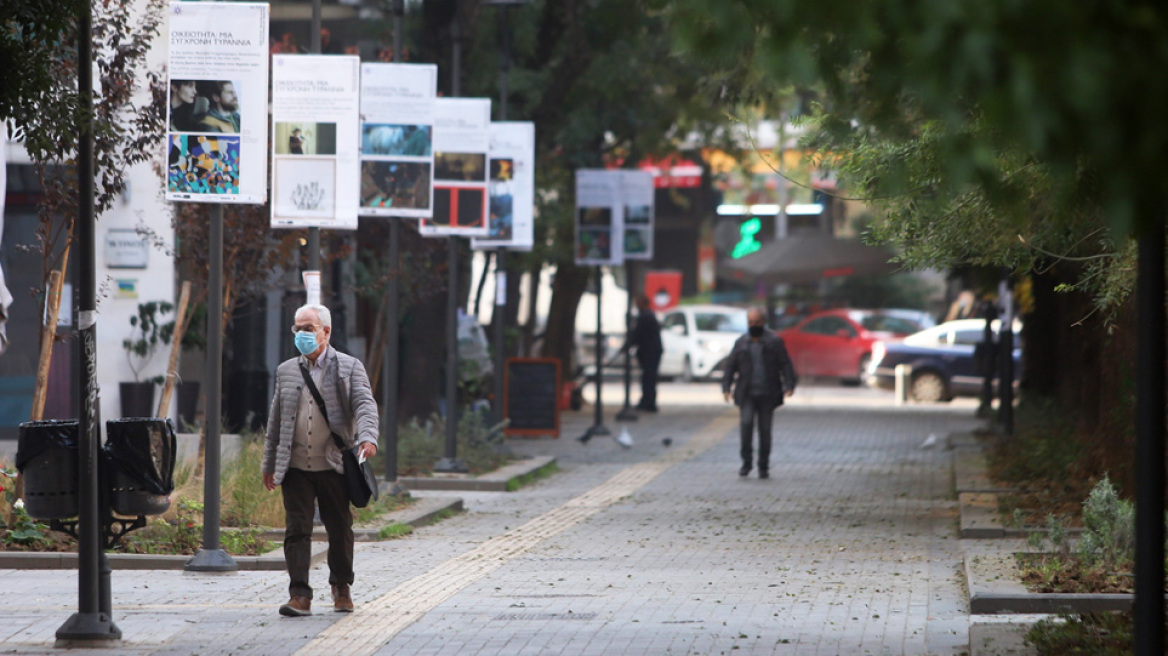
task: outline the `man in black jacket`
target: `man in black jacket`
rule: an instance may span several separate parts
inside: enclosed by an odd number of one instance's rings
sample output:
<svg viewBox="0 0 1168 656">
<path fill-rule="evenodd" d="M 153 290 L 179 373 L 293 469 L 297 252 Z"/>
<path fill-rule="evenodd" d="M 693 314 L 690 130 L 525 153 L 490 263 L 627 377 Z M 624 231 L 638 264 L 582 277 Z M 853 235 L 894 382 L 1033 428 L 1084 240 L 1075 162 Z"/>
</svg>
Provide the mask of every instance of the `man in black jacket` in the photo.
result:
<svg viewBox="0 0 1168 656">
<path fill-rule="evenodd" d="M 728 403 L 732 397 L 740 409 L 741 450 L 742 466 L 739 473 L 744 478 L 752 469 L 754 423 L 757 419 L 759 439 L 758 465 L 759 478 L 769 478 L 769 458 L 772 441 L 772 422 L 774 410 L 783 403 L 784 396 L 792 396 L 797 382 L 797 377 L 783 340 L 765 328 L 765 313 L 755 307 L 748 312 L 749 333 L 737 339 L 727 360 L 722 383 L 724 398 Z"/>
<path fill-rule="evenodd" d="M 639 312 L 636 322 L 626 347 L 636 347 L 636 357 L 642 372 L 641 381 L 642 396 L 635 409 L 650 412 L 657 412 L 656 393 L 659 366 L 663 351 L 663 347 L 660 333 L 661 327 L 652 309 L 648 298 L 643 294 L 637 296 L 636 302 Z"/>
</svg>

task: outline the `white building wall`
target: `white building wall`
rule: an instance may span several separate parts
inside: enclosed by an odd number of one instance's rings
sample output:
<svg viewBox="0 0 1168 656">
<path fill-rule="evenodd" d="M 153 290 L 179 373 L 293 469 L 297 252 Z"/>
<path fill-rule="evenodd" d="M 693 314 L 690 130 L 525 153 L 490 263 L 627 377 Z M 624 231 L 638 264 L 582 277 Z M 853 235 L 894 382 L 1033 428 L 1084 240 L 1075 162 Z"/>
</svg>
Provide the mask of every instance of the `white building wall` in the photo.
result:
<svg viewBox="0 0 1168 656">
<path fill-rule="evenodd" d="M 122 344 L 131 334 L 130 317 L 137 314 L 138 304 L 153 301 L 176 302 L 174 261 L 172 255 L 175 243 L 169 205 L 162 196 L 164 182 L 153 170 L 154 166 L 164 164 L 164 144 L 159 142 L 153 162 L 143 163 L 130 169 L 127 176 L 129 183 L 126 193 L 114 201 L 113 206 L 98 219 L 95 232 L 96 246 L 96 278 L 98 285 L 97 353 L 98 381 L 101 393 L 101 416 L 105 419 L 121 418 L 119 382 L 133 382 L 134 375 Z M 112 229 L 136 229 L 141 225 L 149 228 L 163 245 L 149 247 L 147 267 L 143 269 L 109 268 L 104 240 Z M 145 379 L 164 374 L 169 358 L 169 345 L 162 345 L 151 359 L 140 366 L 140 378 Z M 147 70 L 161 70 L 167 59 L 165 24 L 148 56 Z M 136 298 L 119 289 L 118 280 L 133 281 Z M 148 89 L 139 88 L 136 102 L 143 103 L 149 99 Z M 169 417 L 176 418 L 176 397 L 172 396 Z M 160 316 L 162 324 L 174 319 L 174 313 Z M 155 409 L 162 388 L 155 387 Z M 137 4 L 140 10 L 144 3 L 140 0 Z M 143 74 L 139 82 L 146 82 Z"/>
</svg>

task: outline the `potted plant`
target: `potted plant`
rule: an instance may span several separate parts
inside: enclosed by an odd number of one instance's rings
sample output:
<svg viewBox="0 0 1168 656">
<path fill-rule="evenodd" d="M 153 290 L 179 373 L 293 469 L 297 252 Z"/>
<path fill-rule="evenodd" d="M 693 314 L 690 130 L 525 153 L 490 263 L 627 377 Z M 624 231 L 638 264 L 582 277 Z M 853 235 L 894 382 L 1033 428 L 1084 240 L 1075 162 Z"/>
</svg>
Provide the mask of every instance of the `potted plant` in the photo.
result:
<svg viewBox="0 0 1168 656">
<path fill-rule="evenodd" d="M 156 376 L 146 380 L 141 380 L 141 373 L 157 351 L 159 344 L 169 344 L 173 328 L 173 322 L 167 325 L 158 323 L 158 316 L 172 311 L 173 305 L 164 301 L 152 301 L 138 305 L 138 314 L 129 318 L 132 329 L 130 337 L 123 341 L 123 347 L 127 354 L 127 359 L 135 380 L 131 382 L 123 382 L 119 383 L 122 417 L 153 417 L 156 411 L 154 404 L 154 388 L 163 381 L 163 376 Z"/>
</svg>

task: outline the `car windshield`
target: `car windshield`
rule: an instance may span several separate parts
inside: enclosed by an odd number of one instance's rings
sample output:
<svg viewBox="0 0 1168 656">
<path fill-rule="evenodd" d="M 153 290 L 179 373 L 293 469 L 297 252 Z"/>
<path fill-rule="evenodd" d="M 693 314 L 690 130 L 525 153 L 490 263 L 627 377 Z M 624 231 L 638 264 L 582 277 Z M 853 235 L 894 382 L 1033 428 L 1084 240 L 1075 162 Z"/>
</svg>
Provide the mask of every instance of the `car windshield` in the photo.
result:
<svg viewBox="0 0 1168 656">
<path fill-rule="evenodd" d="M 748 330 L 746 312 L 729 314 L 725 313 L 705 313 L 694 313 L 695 326 L 698 331 L 744 333 Z"/>
</svg>

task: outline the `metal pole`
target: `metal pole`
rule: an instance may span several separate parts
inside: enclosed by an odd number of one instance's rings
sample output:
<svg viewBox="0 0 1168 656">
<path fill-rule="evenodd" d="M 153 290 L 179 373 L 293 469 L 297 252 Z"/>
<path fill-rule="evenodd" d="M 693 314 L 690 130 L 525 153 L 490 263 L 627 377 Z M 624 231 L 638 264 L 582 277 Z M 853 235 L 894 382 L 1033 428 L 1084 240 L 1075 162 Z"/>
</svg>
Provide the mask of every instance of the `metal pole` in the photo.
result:
<svg viewBox="0 0 1168 656">
<path fill-rule="evenodd" d="M 434 467 L 434 472 L 449 473 L 464 473 L 468 471 L 466 465 L 457 459 L 458 406 L 457 393 L 458 370 L 457 361 L 457 329 L 458 247 L 456 237 L 447 237 L 448 251 L 447 338 L 446 388 L 445 392 L 447 407 L 445 456 Z M 453 40 L 452 69 L 453 73 L 452 86 L 452 97 L 460 96 L 461 39 L 459 18 L 456 12 L 451 28 Z"/>
<path fill-rule="evenodd" d="M 1164 226 L 1157 220 L 1154 228 L 1138 239 L 1138 276 L 1137 280 L 1138 336 L 1136 425 L 1137 431 L 1135 474 L 1136 478 L 1136 550 L 1134 574 L 1134 653 L 1140 656 L 1158 656 L 1164 653 L 1164 572 L 1165 400 L 1165 320 L 1164 299 L 1165 289 Z"/>
<path fill-rule="evenodd" d="M 81 391 L 79 402 L 79 490 L 85 491 L 80 496 L 78 534 L 78 611 L 69 617 L 56 631 L 57 640 L 63 642 L 121 640 L 122 633 L 112 620 L 108 581 L 108 563 L 105 558 L 101 522 L 104 515 L 99 502 L 100 397 L 96 377 L 96 284 L 95 265 L 94 152 L 92 56 L 92 19 L 90 3 L 79 3 L 78 22 L 78 100 L 81 111 L 77 148 L 78 208 L 76 231 L 78 242 L 79 329 L 82 344 Z M 104 571 L 107 583 L 102 590 L 101 580 Z"/>
<path fill-rule="evenodd" d="M 1014 375 L 1013 350 L 1013 321 L 1014 313 L 1013 306 L 1012 285 L 1008 277 L 1004 283 L 1003 306 L 1000 317 L 999 332 L 999 342 L 1001 350 L 1001 370 L 999 378 L 999 419 L 1004 437 L 1008 438 L 1013 436 L 1014 429 L 1013 412 L 1013 383 Z"/>
<path fill-rule="evenodd" d="M 387 493 L 397 495 L 402 491 L 397 481 L 398 441 L 398 383 L 400 326 L 399 321 L 400 278 L 400 219 L 389 218 L 389 266 L 386 297 L 385 358 L 383 381 L 381 429 L 386 438 L 386 453 L 385 478 L 387 485 Z M 403 28 L 404 0 L 393 0 L 394 63 L 400 63 L 403 47 Z"/>
<path fill-rule="evenodd" d="M 507 250 L 499 247 L 496 251 L 496 282 L 495 303 L 492 315 L 494 368 L 494 416 L 496 425 L 503 422 L 504 372 L 506 358 L 505 347 L 505 329 L 507 269 Z M 500 104 L 499 115 L 501 121 L 506 121 L 508 114 L 508 82 L 510 63 L 510 41 L 508 17 L 509 8 L 505 5 L 501 7 L 500 19 L 501 23 L 502 52 L 500 59 Z"/>
<path fill-rule="evenodd" d="M 983 375 L 983 381 L 979 407 L 977 411 L 977 417 L 990 417 L 992 412 L 993 390 L 994 373 L 996 369 L 994 354 L 994 348 L 995 344 L 992 323 L 998 316 L 997 306 L 991 302 L 984 303 L 985 323 L 983 334 L 981 359 L 977 364 Z"/>
<path fill-rule="evenodd" d="M 222 354 L 223 300 L 222 267 L 223 241 L 223 205 L 213 203 L 210 207 L 208 298 L 207 359 L 205 441 L 205 472 L 203 545 L 183 568 L 188 571 L 208 571 L 213 572 L 236 571 L 239 565 L 220 547 L 220 474 Z"/>
<path fill-rule="evenodd" d="M 312 271 L 321 271 L 321 240 L 319 227 L 309 227 L 307 244 L 308 254 L 308 261 L 307 270 Z M 321 50 L 321 0 L 312 0 L 312 15 L 310 33 L 310 51 L 314 54 L 319 54 Z M 321 287 L 323 300 L 325 286 L 323 282 L 323 271 L 322 273 Z"/>
<path fill-rule="evenodd" d="M 627 301 L 626 306 L 626 335 L 623 366 L 624 372 L 624 403 L 622 408 L 616 416 L 616 420 L 623 422 L 635 422 L 639 420 L 638 415 L 631 405 L 631 351 L 629 342 L 634 328 L 633 307 L 633 300 L 635 292 L 634 273 L 635 268 L 632 261 L 625 260 Z M 642 403 L 646 402 L 642 398 Z"/>
<path fill-rule="evenodd" d="M 457 389 L 458 376 L 457 325 L 458 250 L 457 237 L 447 237 L 448 255 L 447 334 L 446 384 L 445 388 L 446 406 L 446 432 L 445 455 L 434 467 L 434 472 L 445 473 L 465 473 L 469 470 L 457 457 L 458 408 Z"/>
<path fill-rule="evenodd" d="M 595 340 L 596 344 L 596 398 L 594 414 L 594 424 L 589 433 L 594 436 L 598 435 L 602 436 L 609 435 L 610 431 L 603 425 L 603 404 L 602 400 L 603 358 L 602 307 L 602 298 L 603 276 L 601 266 L 595 268 L 597 292 L 597 311 Z"/>
</svg>

